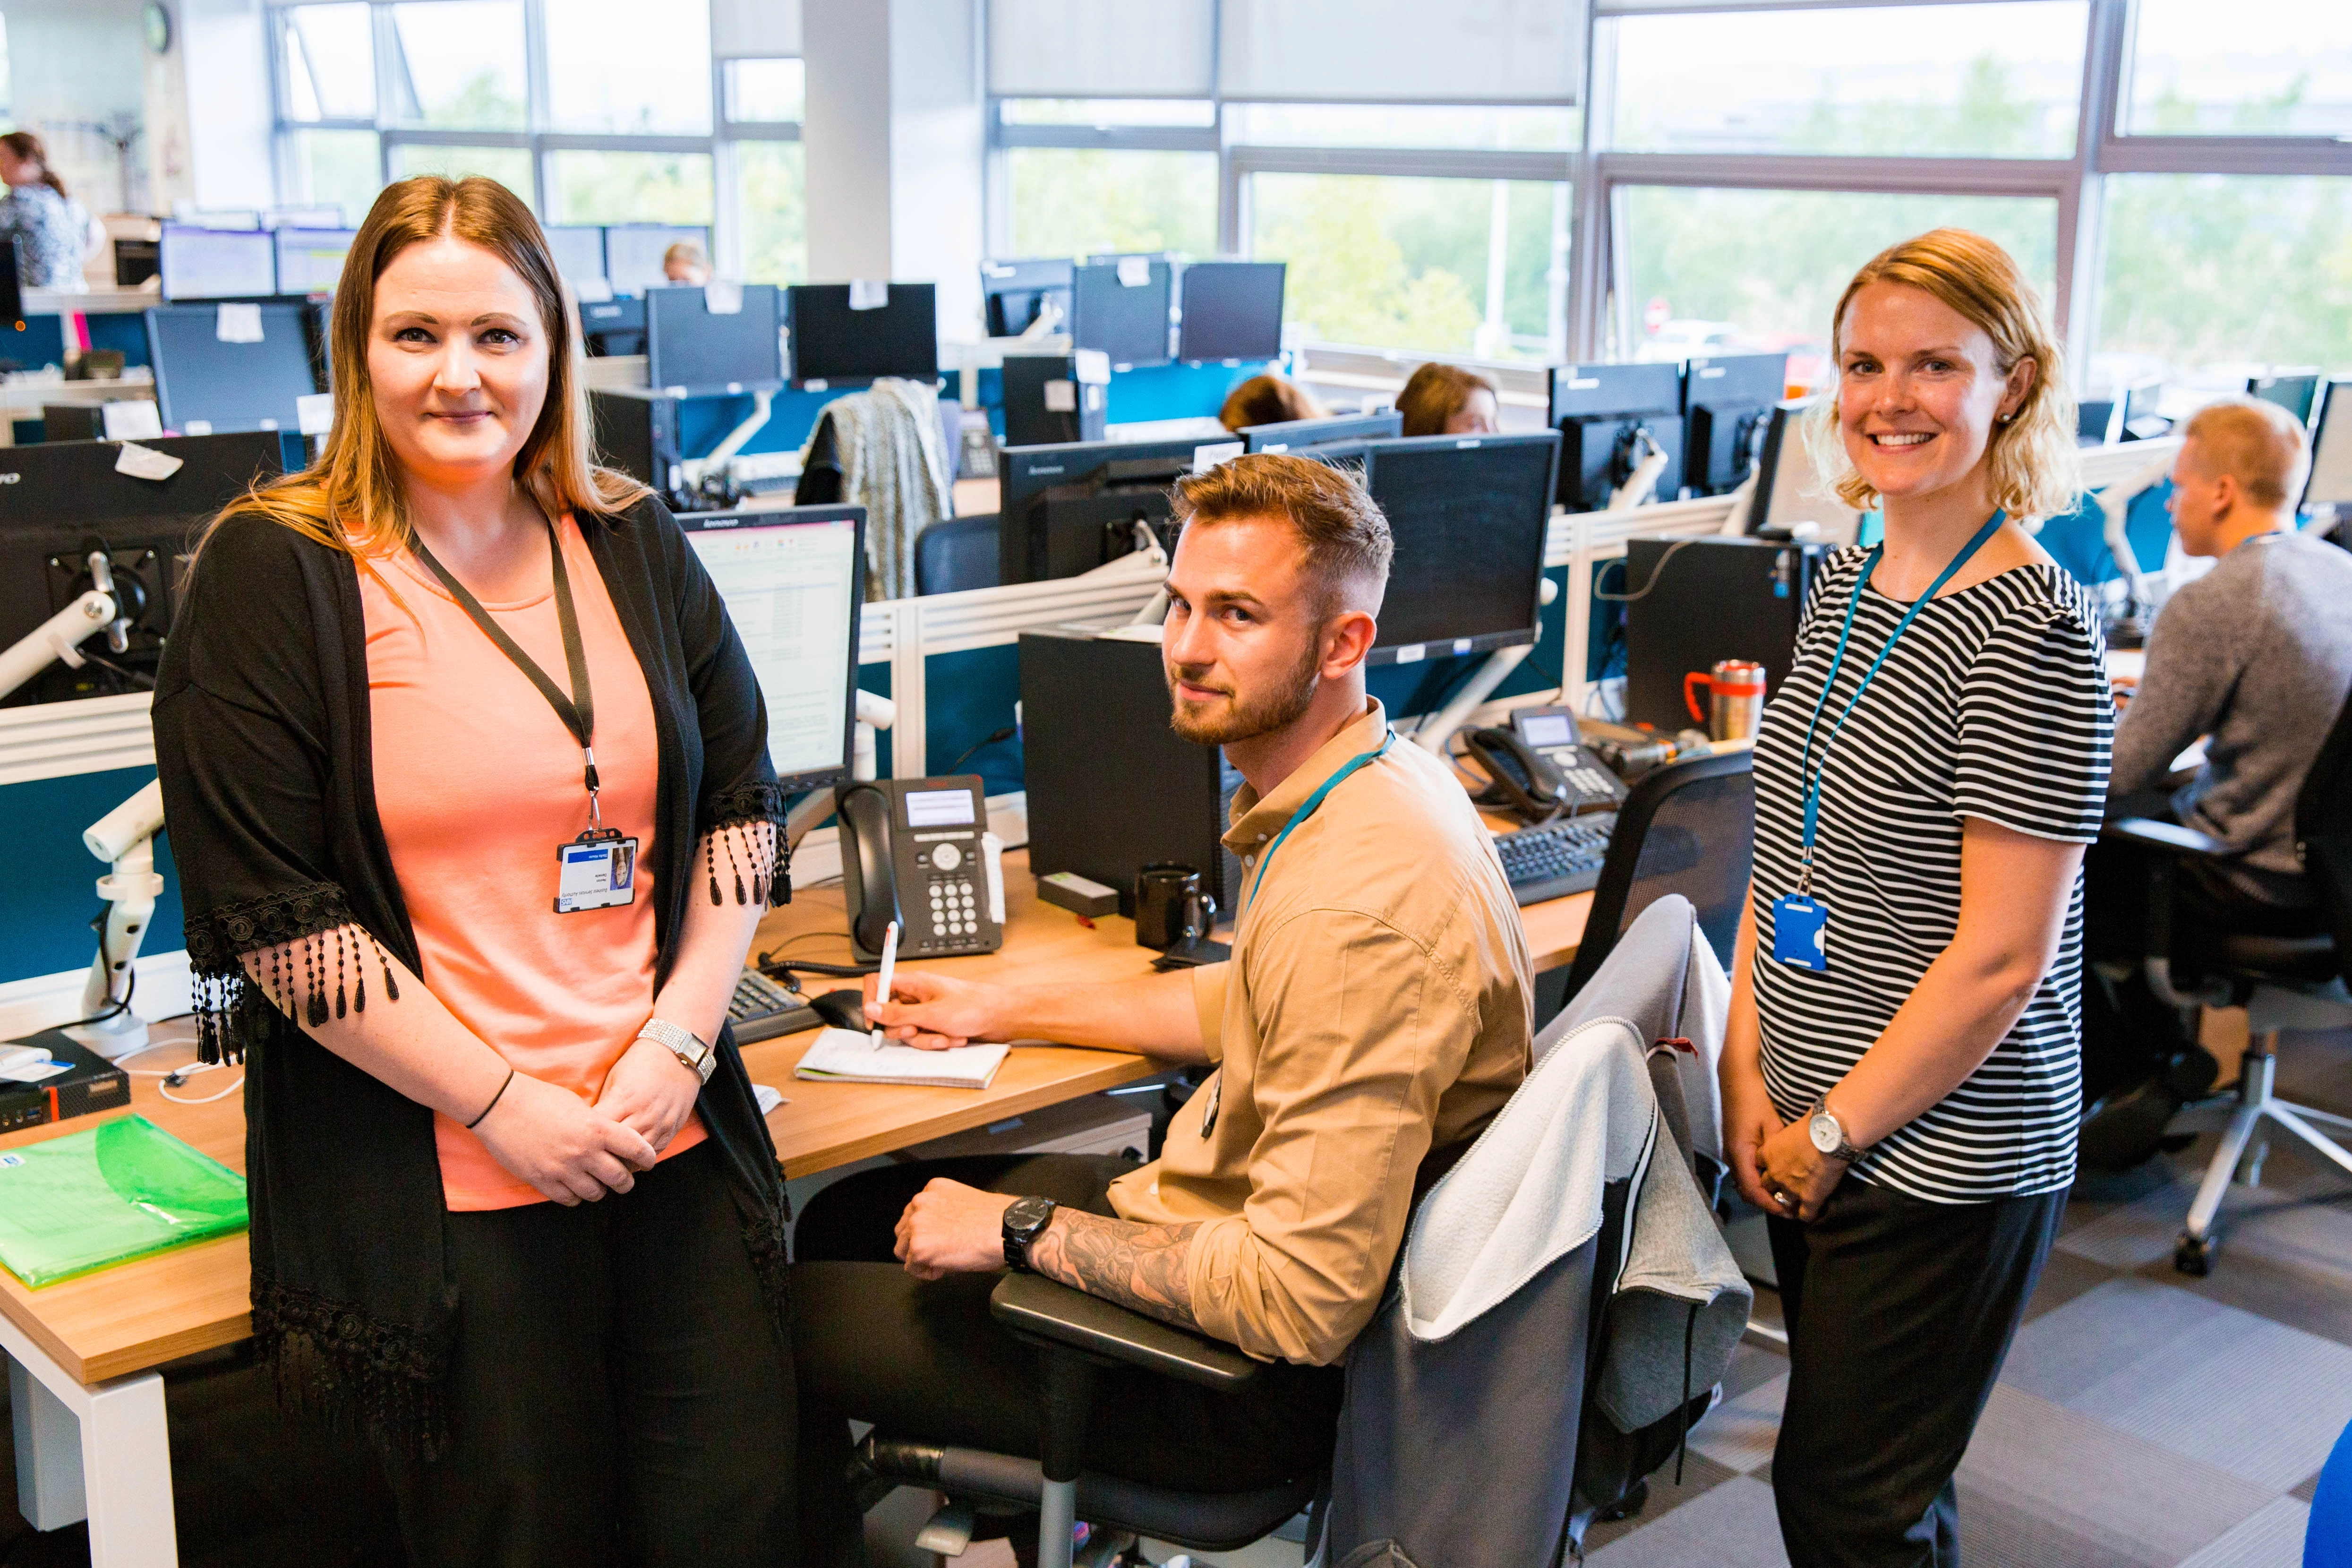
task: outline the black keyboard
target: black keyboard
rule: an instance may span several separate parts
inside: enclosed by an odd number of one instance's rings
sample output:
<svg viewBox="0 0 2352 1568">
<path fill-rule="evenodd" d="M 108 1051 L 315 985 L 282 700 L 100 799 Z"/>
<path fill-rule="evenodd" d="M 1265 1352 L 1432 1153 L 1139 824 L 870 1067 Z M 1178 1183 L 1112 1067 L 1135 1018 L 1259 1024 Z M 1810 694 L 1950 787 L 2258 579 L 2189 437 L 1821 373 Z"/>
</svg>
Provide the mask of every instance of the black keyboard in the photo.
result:
<svg viewBox="0 0 2352 1568">
<path fill-rule="evenodd" d="M 822 1019 L 792 993 L 757 971 L 746 969 L 739 979 L 729 1006 L 729 1020 L 739 1046 L 787 1034 L 822 1026 Z"/>
<path fill-rule="evenodd" d="M 1494 841 L 1517 904 L 1521 907 L 1588 890 L 1596 887 L 1616 821 L 1614 812 L 1587 814 L 1497 836 Z"/>
</svg>

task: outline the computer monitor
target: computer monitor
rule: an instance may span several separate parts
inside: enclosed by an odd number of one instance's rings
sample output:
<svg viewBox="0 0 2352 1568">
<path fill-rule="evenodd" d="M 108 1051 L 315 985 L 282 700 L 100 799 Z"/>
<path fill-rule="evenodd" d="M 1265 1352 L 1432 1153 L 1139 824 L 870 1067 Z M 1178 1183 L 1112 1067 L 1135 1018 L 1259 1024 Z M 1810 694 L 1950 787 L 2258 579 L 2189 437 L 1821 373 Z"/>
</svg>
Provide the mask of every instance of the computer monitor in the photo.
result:
<svg viewBox="0 0 2352 1568">
<path fill-rule="evenodd" d="M 1549 521 L 1556 487 L 1560 435 L 1549 430 L 1531 434 L 1425 437 L 1372 443 L 1368 449 L 1367 489 L 1388 519 L 1395 549 L 1370 663 L 1405 662 L 1429 655 L 1478 653 L 1536 640 Z"/>
<path fill-rule="evenodd" d="M 783 369 L 780 341 L 780 291 L 773 284 L 741 285 L 739 310 L 722 313 L 710 312 L 706 289 L 687 288 L 655 289 L 645 297 L 649 384 L 655 388 L 698 393 L 773 390 L 783 384 Z"/>
<path fill-rule="evenodd" d="M 346 256 L 356 237 L 356 231 L 336 228 L 281 227 L 274 231 L 278 294 L 331 294 L 340 282 Z"/>
<path fill-rule="evenodd" d="M 2248 395 L 2284 406 L 2300 422 L 2310 426 L 2324 374 L 2316 367 L 2304 367 L 2249 377 L 2245 390 Z"/>
<path fill-rule="evenodd" d="M 1066 258 L 982 262 L 981 271 L 988 332 L 992 337 L 1018 336 L 1028 330 L 1044 314 L 1050 312 L 1056 325 L 1051 330 L 1067 331 L 1072 305 L 1071 290 L 1075 263 Z"/>
<path fill-rule="evenodd" d="M 1770 531 L 1774 537 L 1793 537 L 1793 525 L 1808 521 L 1818 525 L 1821 537 L 1841 543 L 1852 542 L 1860 514 L 1822 487 L 1802 437 L 1802 420 L 1815 405 L 1810 398 L 1780 401 L 1772 409 L 1761 446 L 1756 481 L 1746 521 L 1746 531 L 1752 535 Z"/>
<path fill-rule="evenodd" d="M 2159 439 L 2169 434 L 2172 422 L 2158 412 L 2164 390 L 2161 382 L 2148 381 L 2134 384 L 2126 389 L 2123 400 L 2120 439 L 2126 441 Z"/>
<path fill-rule="evenodd" d="M 2313 439 L 2310 471 L 2300 504 L 2304 509 L 2325 505 L 2340 509 L 2352 507 L 2352 377 L 2333 377 L 2321 389 Z"/>
<path fill-rule="evenodd" d="M 1087 263 L 1074 270 L 1071 334 L 1075 347 L 1103 352 L 1117 368 L 1169 363 L 1172 268 L 1165 259 L 1135 258 Z"/>
<path fill-rule="evenodd" d="M 1180 279 L 1181 316 L 1176 358 L 1189 362 L 1272 359 L 1280 354 L 1286 262 L 1211 261 L 1185 266 Z"/>
<path fill-rule="evenodd" d="M 560 275 L 576 285 L 583 281 L 606 279 L 605 230 L 600 226 L 556 226 L 544 228 L 551 251 Z"/>
<path fill-rule="evenodd" d="M 2125 402 L 2119 397 L 2080 399 L 2077 404 L 2078 446 L 2095 446 L 2112 443 L 2119 439 Z"/>
<path fill-rule="evenodd" d="M 275 237 L 258 228 L 220 229 L 188 224 L 163 224 L 159 246 L 163 297 L 169 300 L 214 299 L 247 300 L 267 298 L 277 293 Z"/>
<path fill-rule="evenodd" d="M 1131 552 L 1137 521 L 1163 536 L 1171 510 L 1169 493 L 1175 480 L 1192 469 L 1198 442 L 1181 439 L 1158 442 L 1097 442 L 1005 448 L 1000 455 L 1000 584 L 1027 583 L 1076 575 Z"/>
<path fill-rule="evenodd" d="M 0 450 L 0 647 L 11 647 L 94 584 L 88 557 L 94 551 L 105 553 L 126 636 L 126 649 L 111 651 L 102 633 L 80 645 L 114 665 L 52 666 L 5 700 L 17 705 L 131 692 L 151 686 L 194 538 L 214 515 L 257 482 L 284 473 L 289 455 L 279 436 L 252 434 L 147 439 L 140 444 L 180 459 L 183 466 L 163 480 L 139 479 L 118 471 L 119 444 L 98 441 L 45 443 Z"/>
<path fill-rule="evenodd" d="M 710 251 L 709 229 L 700 226 L 629 224 L 607 226 L 604 239 L 604 274 L 616 292 L 638 295 L 667 285 L 663 258 L 673 244 L 690 242 L 709 256 Z"/>
<path fill-rule="evenodd" d="M 582 303 L 579 308 L 583 331 L 589 355 L 601 357 L 639 354 L 646 352 L 646 304 L 643 299 L 619 299 Z"/>
<path fill-rule="evenodd" d="M 267 209 L 260 216 L 260 227 L 273 230 L 284 227 L 319 229 L 341 229 L 344 225 L 343 208 L 338 204 L 315 205 Z"/>
<path fill-rule="evenodd" d="M 1037 446 L 1103 441 L 1106 437 L 1108 393 L 1106 370 L 1101 380 L 1084 379 L 1078 355 L 1006 353 L 1002 363 L 1003 443 L 1004 447 Z"/>
<path fill-rule="evenodd" d="M 215 305 L 152 306 L 144 312 L 148 346 L 161 417 L 165 428 L 191 435 L 261 430 L 299 431 L 299 399 L 323 390 L 313 361 L 320 331 L 314 308 L 299 302 L 258 304 L 261 335 L 258 342 L 226 342 L 219 334 L 220 308 Z"/>
<path fill-rule="evenodd" d="M 1696 494 L 1718 494 L 1738 486 L 1753 468 L 1772 406 L 1785 398 L 1787 353 L 1761 353 L 1696 357 L 1687 362 L 1684 381 L 1686 453 L 1685 481 Z"/>
<path fill-rule="evenodd" d="M 774 510 L 679 515 L 677 521 L 728 609 L 760 686 L 766 710 L 771 759 L 780 785 L 793 793 L 847 782 L 852 753 L 864 582 L 866 510 L 858 506 L 813 506 Z"/>
<path fill-rule="evenodd" d="M 1238 432 L 1247 454 L 1300 452 L 1340 444 L 1395 438 L 1402 435 L 1402 416 L 1392 410 L 1381 413 L 1279 422 L 1244 427 Z"/>
<path fill-rule="evenodd" d="M 1554 366 L 1548 370 L 1549 422 L 1562 435 L 1559 500 L 1571 511 L 1605 510 L 1616 490 L 1632 479 L 1643 458 L 1654 447 L 1667 458 L 1655 492 L 1660 500 L 1678 499 L 1685 475 L 1684 367 L 1676 363 Z"/>
<path fill-rule="evenodd" d="M 882 302 L 868 309 L 854 308 L 852 284 L 795 285 L 786 291 L 786 321 L 790 330 L 791 377 L 800 383 L 897 377 L 932 382 L 939 374 L 936 289 L 931 283 L 888 283 Z"/>
</svg>

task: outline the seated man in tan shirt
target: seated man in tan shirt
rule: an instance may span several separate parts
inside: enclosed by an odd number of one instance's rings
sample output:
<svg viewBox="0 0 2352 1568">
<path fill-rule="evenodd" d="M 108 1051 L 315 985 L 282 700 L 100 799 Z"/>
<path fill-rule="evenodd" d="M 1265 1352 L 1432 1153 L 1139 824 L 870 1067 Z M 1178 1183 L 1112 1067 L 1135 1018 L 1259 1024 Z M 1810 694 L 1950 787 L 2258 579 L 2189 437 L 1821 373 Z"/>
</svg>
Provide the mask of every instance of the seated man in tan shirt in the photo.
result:
<svg viewBox="0 0 2352 1568">
<path fill-rule="evenodd" d="M 1232 962 L 1118 984 L 1001 987 L 902 970 L 887 1002 L 868 995 L 873 1021 L 919 1046 L 1038 1037 L 1218 1068 L 1172 1121 L 1160 1159 L 1139 1169 L 1114 1159 L 1053 1155 L 929 1163 L 847 1178 L 813 1199 L 796 1230 L 795 1321 L 811 1548 L 847 1522 L 825 1496 L 845 1415 L 910 1435 L 1032 1453 L 1037 1442 L 1034 1360 L 988 1318 L 987 1294 L 1008 1260 L 1076 1288 L 1223 1340 L 1275 1364 L 1235 1396 L 1117 1371 L 1100 1379 L 1087 1468 L 1202 1489 L 1244 1490 L 1310 1473 L 1328 1458 L 1340 1389 L 1337 1363 L 1380 1305 L 1422 1174 L 1464 1149 L 1521 1082 L 1529 1066 L 1532 982 L 1522 927 L 1495 851 L 1462 785 L 1438 758 L 1393 737 L 1363 678 L 1392 551 L 1385 519 L 1352 478 L 1305 458 L 1258 454 L 1179 482 L 1181 532 L 1162 649 L 1178 734 L 1223 748 L 1244 779 L 1225 840 L 1245 867 Z"/>
</svg>

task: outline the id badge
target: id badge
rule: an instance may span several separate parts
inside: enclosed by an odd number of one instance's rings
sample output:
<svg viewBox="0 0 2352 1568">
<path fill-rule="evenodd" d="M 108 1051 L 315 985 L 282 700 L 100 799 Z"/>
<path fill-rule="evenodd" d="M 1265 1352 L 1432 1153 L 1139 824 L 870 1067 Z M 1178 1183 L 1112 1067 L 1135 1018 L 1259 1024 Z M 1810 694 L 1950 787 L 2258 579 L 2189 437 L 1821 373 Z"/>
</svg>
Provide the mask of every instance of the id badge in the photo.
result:
<svg viewBox="0 0 2352 1568">
<path fill-rule="evenodd" d="M 609 830 L 600 834 L 583 834 L 581 838 L 559 846 L 559 883 L 553 909 L 558 914 L 630 905 L 634 900 L 634 877 L 639 840 Z"/>
<path fill-rule="evenodd" d="M 1775 932 L 1773 956 L 1776 962 L 1797 965 L 1819 973 L 1826 973 L 1826 929 L 1830 914 L 1825 905 L 1808 896 L 1799 894 L 1781 897 L 1774 901 Z"/>
</svg>

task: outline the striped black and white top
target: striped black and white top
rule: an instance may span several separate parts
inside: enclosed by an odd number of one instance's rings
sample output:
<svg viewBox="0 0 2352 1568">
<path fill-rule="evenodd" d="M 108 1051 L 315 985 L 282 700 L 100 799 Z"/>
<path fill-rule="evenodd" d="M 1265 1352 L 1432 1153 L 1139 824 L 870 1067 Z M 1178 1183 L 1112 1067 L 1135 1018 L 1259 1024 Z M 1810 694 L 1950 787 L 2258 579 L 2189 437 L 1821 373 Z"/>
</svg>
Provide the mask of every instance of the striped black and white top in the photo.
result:
<svg viewBox="0 0 2352 1568">
<path fill-rule="evenodd" d="M 2021 566 L 1928 604 L 1912 622 L 1831 748 L 1823 773 L 1813 864 L 1812 892 L 1829 909 L 1826 973 L 1773 961 L 1773 900 L 1797 889 L 1803 792 L 1799 754 L 1867 552 L 1854 547 L 1822 563 L 1801 623 L 1793 670 L 1769 703 L 1756 744 L 1755 979 L 1765 1081 L 1779 1113 L 1792 1119 L 1836 1084 L 1877 1038 L 1955 934 L 1961 899 L 1961 818 L 1973 816 L 2039 837 L 2087 844 L 2097 837 L 2105 795 L 2114 719 L 2099 618 L 2078 583 L 2054 566 Z M 1851 1174 L 1929 1202 L 1961 1203 L 2054 1192 L 2073 1181 L 2079 1115 L 2083 893 L 2078 873 L 2060 950 L 2026 1009 L 1982 1066 L 1942 1101 L 1872 1148 Z M 1814 744 L 1814 754 L 1908 605 L 1866 588 Z"/>
</svg>

